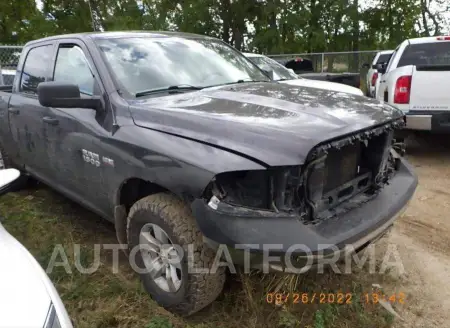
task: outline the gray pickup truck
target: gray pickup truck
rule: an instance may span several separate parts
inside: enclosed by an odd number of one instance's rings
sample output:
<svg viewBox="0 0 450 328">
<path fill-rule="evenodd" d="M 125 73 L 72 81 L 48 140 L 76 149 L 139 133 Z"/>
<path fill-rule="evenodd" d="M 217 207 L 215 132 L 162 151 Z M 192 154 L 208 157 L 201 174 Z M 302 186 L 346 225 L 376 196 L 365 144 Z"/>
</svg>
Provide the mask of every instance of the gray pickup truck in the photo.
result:
<svg viewBox="0 0 450 328">
<path fill-rule="evenodd" d="M 2 87 L 0 95 L 0 167 L 16 167 L 114 223 L 119 242 L 135 255 L 144 287 L 159 304 L 176 313 L 188 315 L 208 305 L 221 293 L 225 279 L 225 268 L 191 271 L 191 267 L 212 268 L 217 250 L 225 246 L 236 261 L 247 251 L 259 258 L 268 243 L 282 245 L 275 251 L 284 255 L 295 244 L 305 245 L 293 253 L 297 262 L 305 258 L 316 263 L 340 253 L 347 244 L 359 251 L 385 233 L 413 195 L 418 180 L 401 154 L 402 146 L 393 141 L 394 131 L 404 126 L 404 116 L 399 110 L 366 97 L 272 82 L 261 70 L 238 51 L 217 39 L 191 34 L 163 32 L 106 32 L 56 36 L 27 43 L 21 55 L 13 85 Z M 284 257 L 270 264 L 270 269 L 285 271 Z M 262 267 L 259 261 L 251 263 L 252 267 Z"/>
</svg>

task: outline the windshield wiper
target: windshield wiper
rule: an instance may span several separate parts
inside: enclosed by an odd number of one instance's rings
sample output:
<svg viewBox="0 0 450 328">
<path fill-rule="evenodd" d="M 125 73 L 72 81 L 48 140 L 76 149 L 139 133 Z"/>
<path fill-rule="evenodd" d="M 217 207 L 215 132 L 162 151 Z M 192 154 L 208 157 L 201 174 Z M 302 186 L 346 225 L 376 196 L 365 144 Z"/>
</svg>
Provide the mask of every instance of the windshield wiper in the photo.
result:
<svg viewBox="0 0 450 328">
<path fill-rule="evenodd" d="M 228 84 L 239 83 L 250 83 L 267 82 L 272 82 L 269 80 L 258 80 L 244 79 L 240 79 L 235 82 L 234 82 Z"/>
<path fill-rule="evenodd" d="M 155 93 L 164 92 L 173 93 L 177 93 L 181 91 L 188 90 L 200 90 L 204 88 L 195 86 L 190 85 L 185 84 L 181 85 L 177 85 L 171 86 L 164 88 L 154 89 L 137 92 L 134 97 L 140 97 Z"/>
<path fill-rule="evenodd" d="M 214 85 L 209 86 L 206 88 L 222 86 L 227 85 L 242 83 L 250 83 L 267 82 L 272 82 L 269 80 L 259 80 L 243 79 L 239 79 L 239 80 L 231 82 Z"/>
</svg>

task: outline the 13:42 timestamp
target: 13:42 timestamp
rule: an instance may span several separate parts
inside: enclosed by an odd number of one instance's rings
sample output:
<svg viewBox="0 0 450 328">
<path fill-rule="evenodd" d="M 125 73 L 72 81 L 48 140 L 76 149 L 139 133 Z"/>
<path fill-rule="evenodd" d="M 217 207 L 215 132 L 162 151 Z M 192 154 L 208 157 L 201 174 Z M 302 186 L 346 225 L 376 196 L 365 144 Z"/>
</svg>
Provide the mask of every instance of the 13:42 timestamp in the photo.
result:
<svg viewBox="0 0 450 328">
<path fill-rule="evenodd" d="M 380 300 L 383 301 L 391 303 L 395 303 L 404 304 L 406 298 L 405 294 L 401 292 L 399 293 L 389 294 L 385 294 L 381 292 L 377 292 L 379 293 L 367 293 L 363 294 L 364 301 L 368 304 L 375 304 L 380 302 Z"/>
</svg>

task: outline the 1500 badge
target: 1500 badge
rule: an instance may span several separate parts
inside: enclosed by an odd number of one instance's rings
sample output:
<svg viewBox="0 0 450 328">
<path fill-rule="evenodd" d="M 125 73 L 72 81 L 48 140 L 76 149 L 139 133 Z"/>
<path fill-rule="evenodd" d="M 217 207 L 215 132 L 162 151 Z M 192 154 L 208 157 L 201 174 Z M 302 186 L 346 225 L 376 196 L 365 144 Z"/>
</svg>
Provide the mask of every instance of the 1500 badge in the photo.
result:
<svg viewBox="0 0 450 328">
<path fill-rule="evenodd" d="M 83 160 L 86 162 L 96 166 L 96 167 L 100 167 L 102 161 L 105 165 L 109 166 L 114 167 L 114 162 L 115 161 L 110 158 L 103 156 L 102 159 L 101 163 L 99 154 L 91 152 L 91 151 L 82 148 L 82 152 Z"/>
<path fill-rule="evenodd" d="M 86 150 L 87 149 L 82 149 L 83 160 L 86 162 L 96 166 L 97 167 L 101 166 L 100 165 L 99 155 L 90 151 Z"/>
</svg>

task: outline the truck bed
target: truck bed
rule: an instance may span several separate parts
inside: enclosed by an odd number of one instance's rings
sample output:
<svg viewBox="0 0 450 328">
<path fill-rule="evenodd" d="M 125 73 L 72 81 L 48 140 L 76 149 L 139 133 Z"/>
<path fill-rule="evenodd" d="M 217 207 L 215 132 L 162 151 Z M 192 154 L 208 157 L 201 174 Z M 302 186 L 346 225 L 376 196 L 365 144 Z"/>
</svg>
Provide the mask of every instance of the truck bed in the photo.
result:
<svg viewBox="0 0 450 328">
<path fill-rule="evenodd" d="M 304 73 L 302 74 L 298 74 L 298 76 L 308 79 L 319 80 L 340 83 L 345 84 L 353 87 L 360 88 L 360 73 Z"/>
<path fill-rule="evenodd" d="M 2 93 L 12 93 L 12 85 L 1 85 L 0 88 L 0 96 L 2 96 Z"/>
</svg>

